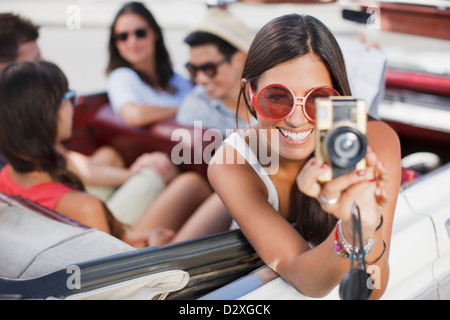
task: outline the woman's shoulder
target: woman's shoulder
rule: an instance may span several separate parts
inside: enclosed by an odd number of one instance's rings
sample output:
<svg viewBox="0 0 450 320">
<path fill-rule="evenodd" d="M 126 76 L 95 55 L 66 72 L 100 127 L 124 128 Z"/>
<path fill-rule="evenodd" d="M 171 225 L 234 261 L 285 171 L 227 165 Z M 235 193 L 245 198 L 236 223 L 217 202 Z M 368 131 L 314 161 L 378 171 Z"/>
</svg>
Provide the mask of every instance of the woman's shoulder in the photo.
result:
<svg viewBox="0 0 450 320">
<path fill-rule="evenodd" d="M 399 145 L 399 138 L 397 134 L 394 129 L 389 126 L 389 125 L 382 121 L 376 120 L 367 122 L 367 135 L 369 142 L 381 142 L 384 144 L 387 142 L 391 143 L 395 145 Z"/>
<path fill-rule="evenodd" d="M 397 171 L 401 170 L 400 169 L 401 149 L 400 140 L 397 134 L 394 129 L 387 124 L 381 121 L 369 121 L 367 125 L 367 137 L 368 143 L 371 148 L 375 153 L 380 161 L 389 166 Z"/>
<path fill-rule="evenodd" d="M 97 209 L 101 207 L 101 202 L 99 199 L 92 195 L 82 191 L 72 189 L 67 191 L 61 199 L 59 205 L 65 207 L 73 207 L 76 202 L 79 206 L 77 205 L 78 210 L 83 210 Z"/>
<path fill-rule="evenodd" d="M 217 166 L 222 168 L 219 170 L 230 171 L 237 171 L 241 172 L 246 171 L 252 172 L 251 166 L 256 165 L 258 160 L 249 145 L 247 139 L 253 130 L 244 130 L 240 129 L 233 132 L 226 137 L 221 147 L 216 152 L 210 162 L 208 169 L 209 170 L 211 166 L 211 172 L 216 169 Z"/>
<path fill-rule="evenodd" d="M 107 90 L 109 99 L 111 104 L 116 112 L 118 112 L 122 105 L 127 102 L 132 102 L 137 103 L 141 102 L 141 96 L 140 92 L 149 90 L 150 87 L 140 79 L 139 75 L 133 69 L 126 67 L 119 67 L 111 72 L 108 77 L 107 82 Z"/>
<path fill-rule="evenodd" d="M 55 210 L 60 212 L 83 223 L 85 222 L 77 219 L 77 217 L 89 217 L 89 215 L 100 215 L 102 218 L 104 214 L 104 205 L 101 200 L 97 198 L 97 197 L 86 192 L 74 189 L 71 189 L 66 191 L 63 196 L 59 200 L 55 206 Z"/>
<path fill-rule="evenodd" d="M 214 155 L 209 164 L 207 172 L 208 178 L 213 187 L 216 188 L 220 185 L 221 190 L 227 192 L 226 190 L 254 190 L 259 189 L 262 194 L 266 196 L 266 189 L 261 178 L 237 148 L 229 143 L 224 143 Z M 239 187 L 235 184 L 239 180 Z"/>
<path fill-rule="evenodd" d="M 120 67 L 115 69 L 108 75 L 108 79 L 128 78 L 134 78 L 132 79 L 139 78 L 139 76 L 136 71 L 131 68 L 127 67 Z"/>
<path fill-rule="evenodd" d="M 89 227 L 97 228 L 103 231 L 107 231 L 107 227 L 106 227 L 104 207 L 101 201 L 92 195 L 81 191 L 73 190 L 71 192 L 67 192 L 55 206 L 55 210 Z"/>
</svg>

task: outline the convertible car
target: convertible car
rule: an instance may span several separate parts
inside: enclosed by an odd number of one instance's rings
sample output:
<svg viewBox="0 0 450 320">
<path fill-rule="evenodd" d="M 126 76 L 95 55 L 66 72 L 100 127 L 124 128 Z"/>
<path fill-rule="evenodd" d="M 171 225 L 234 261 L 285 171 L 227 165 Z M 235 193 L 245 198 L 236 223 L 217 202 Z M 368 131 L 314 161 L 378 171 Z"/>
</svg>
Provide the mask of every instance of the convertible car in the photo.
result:
<svg viewBox="0 0 450 320">
<path fill-rule="evenodd" d="M 62 215 L 23 198 L 0 194 L 0 299 L 166 299 L 170 300 L 293 299 L 310 299 L 297 291 L 268 267 L 264 263 L 240 231 L 236 230 L 170 245 L 138 250 L 119 240 L 98 230 L 88 228 Z M 386 92 L 379 108 L 380 118 L 396 130 L 401 140 L 403 175 L 394 221 L 390 255 L 390 280 L 383 299 L 450 299 L 450 191 L 448 184 L 450 177 L 450 77 L 395 69 L 388 69 L 386 76 Z M 180 126 L 170 119 L 139 129 L 127 127 L 112 110 L 105 91 L 80 97 L 80 103 L 75 109 L 73 135 L 65 144 L 70 149 L 89 154 L 101 145 L 110 145 L 120 151 L 129 165 L 143 152 L 161 151 L 170 154 L 174 147 L 182 144 L 191 159 L 180 164 L 180 170 L 206 174 L 207 164 L 199 153 L 215 141 L 193 141 L 188 138 L 203 133 L 205 129 Z M 172 139 L 172 133 L 177 129 L 186 134 L 186 139 Z M 325 299 L 339 299 L 338 286 Z"/>
<path fill-rule="evenodd" d="M 61 215 L 22 198 L 0 194 L 0 297 L 4 299 L 157 299 L 309 299 L 294 289 L 264 264 L 239 230 L 213 235 L 176 244 L 137 250 L 111 236 L 94 229 L 89 229 Z M 404 156 L 403 180 L 395 216 L 390 257 L 391 271 L 389 285 L 384 297 L 388 299 L 450 299 L 450 208 L 448 182 L 450 178 L 450 114 L 449 79 L 389 70 L 387 76 L 387 92 L 380 108 L 380 114 L 398 133 L 401 139 Z M 174 129 L 183 128 L 188 135 L 197 128 L 181 127 L 172 121 L 165 121 L 140 129 L 129 128 L 113 113 L 105 92 L 81 97 L 75 113 L 73 137 L 65 143 L 70 148 L 88 154 L 99 146 L 107 144 L 117 148 L 129 163 L 141 153 L 157 150 L 169 153 L 179 141 L 172 141 L 171 134 Z M 418 82 L 434 82 L 442 84 L 447 81 L 444 90 L 437 92 L 417 93 Z M 193 170 L 205 175 L 207 163 L 187 162 L 180 165 L 182 170 Z M 433 118 L 432 125 L 427 124 L 418 116 L 411 115 L 426 110 L 426 119 Z M 327 298 L 339 298 L 336 288 Z M 197 148 L 189 144 L 185 148 L 192 148 L 191 157 Z M 437 86 L 430 85 L 431 89 L 436 91 Z"/>
</svg>

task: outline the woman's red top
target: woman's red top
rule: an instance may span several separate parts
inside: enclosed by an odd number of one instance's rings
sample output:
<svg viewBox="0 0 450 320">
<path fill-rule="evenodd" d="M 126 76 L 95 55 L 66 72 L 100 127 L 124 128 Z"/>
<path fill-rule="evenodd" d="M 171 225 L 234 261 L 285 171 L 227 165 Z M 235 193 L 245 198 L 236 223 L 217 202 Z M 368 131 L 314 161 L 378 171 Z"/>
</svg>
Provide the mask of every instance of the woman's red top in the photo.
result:
<svg viewBox="0 0 450 320">
<path fill-rule="evenodd" d="M 15 182 L 10 176 L 8 171 L 11 164 L 6 164 L 0 172 L 0 192 L 8 195 L 17 196 L 21 196 L 37 203 L 49 209 L 53 210 L 62 197 L 68 192 L 77 191 L 61 183 L 53 182 L 47 182 L 38 184 L 31 187 L 30 188 L 24 187 Z"/>
</svg>

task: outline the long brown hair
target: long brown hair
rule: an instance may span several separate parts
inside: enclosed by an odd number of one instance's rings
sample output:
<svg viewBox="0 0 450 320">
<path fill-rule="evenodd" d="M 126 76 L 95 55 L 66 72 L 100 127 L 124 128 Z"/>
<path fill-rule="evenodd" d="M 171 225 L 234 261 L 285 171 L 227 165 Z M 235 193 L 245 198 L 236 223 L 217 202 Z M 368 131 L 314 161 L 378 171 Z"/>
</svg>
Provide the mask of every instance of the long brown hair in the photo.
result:
<svg viewBox="0 0 450 320">
<path fill-rule="evenodd" d="M 83 185 L 78 177 L 67 170 L 65 159 L 55 150 L 55 143 L 57 134 L 58 110 L 64 95 L 68 90 L 68 83 L 66 78 L 59 68 L 52 63 L 41 61 L 25 61 L 8 64 L 2 71 L 0 78 L 0 149 L 2 153 L 14 169 L 19 172 L 44 171 L 48 172 L 54 181 L 60 182 L 76 189 L 83 190 Z"/>
<path fill-rule="evenodd" d="M 58 126 L 58 113 L 63 96 L 68 90 L 68 82 L 62 71 L 54 63 L 43 61 L 21 61 L 9 64 L 0 71 L 0 151 L 17 172 L 26 173 L 34 171 L 44 171 L 49 173 L 53 181 L 65 184 L 71 188 L 83 191 L 84 186 L 80 178 L 67 169 L 65 159 L 55 148 Z M 112 215 L 102 202 L 111 233 L 115 236 L 120 238 L 124 232 L 124 228 Z"/>
<path fill-rule="evenodd" d="M 140 2 L 129 2 L 122 7 L 118 12 L 110 28 L 109 45 L 109 61 L 107 69 L 107 74 L 120 67 L 127 67 L 133 69 L 140 77 L 143 81 L 154 87 L 172 92 L 175 90 L 170 84 L 170 80 L 174 73 L 170 57 L 165 45 L 162 31 L 156 20 L 150 11 Z M 150 79 L 142 73 L 132 67 L 130 63 L 121 56 L 116 46 L 115 27 L 118 18 L 122 15 L 132 13 L 137 14 L 147 21 L 148 24 L 155 34 L 156 38 L 155 49 L 156 64 L 158 79 L 159 83 L 152 83 Z"/>
<path fill-rule="evenodd" d="M 324 24 L 315 18 L 306 15 L 288 14 L 274 19 L 267 24 L 257 33 L 249 50 L 242 77 L 248 82 L 241 89 L 238 105 L 242 96 L 250 113 L 256 118 L 255 110 L 248 102 L 245 92 L 246 87 L 249 81 L 253 89 L 257 91 L 259 79 L 266 71 L 280 64 L 310 53 L 317 55 L 325 65 L 331 77 L 333 87 L 342 95 L 351 95 L 343 56 L 338 44 L 331 32 Z M 322 210 L 318 201 L 305 195 L 298 190 L 295 183 L 291 189 L 290 204 L 290 218 L 296 221 L 296 228 L 305 239 L 314 245 L 323 242 L 336 224 L 335 218 Z"/>
</svg>

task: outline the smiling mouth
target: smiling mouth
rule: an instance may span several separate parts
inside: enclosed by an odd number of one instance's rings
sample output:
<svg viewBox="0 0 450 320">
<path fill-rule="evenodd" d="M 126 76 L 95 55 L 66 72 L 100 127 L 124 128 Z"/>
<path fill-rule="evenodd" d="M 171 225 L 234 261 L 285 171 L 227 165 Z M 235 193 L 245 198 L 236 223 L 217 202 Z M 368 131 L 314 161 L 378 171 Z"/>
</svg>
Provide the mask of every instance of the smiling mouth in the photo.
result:
<svg viewBox="0 0 450 320">
<path fill-rule="evenodd" d="M 289 131 L 284 129 L 278 128 L 279 130 L 283 135 L 285 137 L 290 140 L 297 141 L 301 141 L 307 138 L 313 131 L 313 129 L 311 129 L 307 131 L 295 133 L 296 132 Z"/>
</svg>

